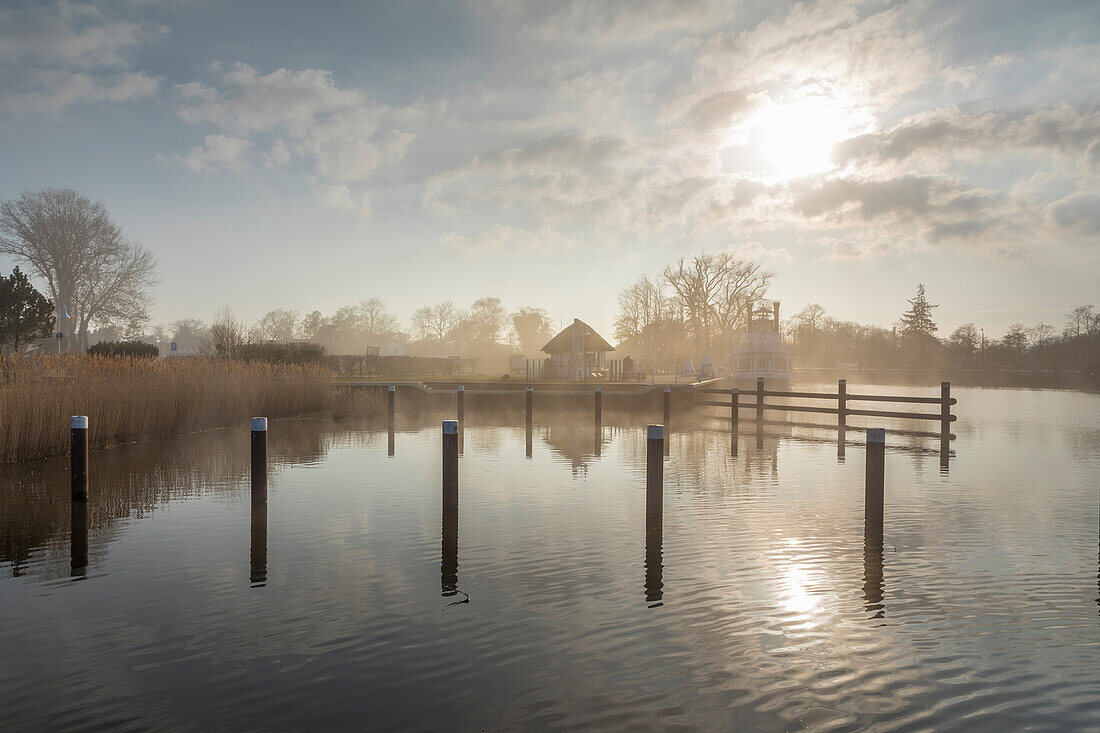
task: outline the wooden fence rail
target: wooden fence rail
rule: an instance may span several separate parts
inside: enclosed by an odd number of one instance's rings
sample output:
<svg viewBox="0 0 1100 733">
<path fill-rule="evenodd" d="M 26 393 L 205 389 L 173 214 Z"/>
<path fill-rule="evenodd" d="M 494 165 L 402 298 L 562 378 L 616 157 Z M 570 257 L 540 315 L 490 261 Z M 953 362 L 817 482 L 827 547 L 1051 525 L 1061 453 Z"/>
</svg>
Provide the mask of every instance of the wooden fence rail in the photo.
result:
<svg viewBox="0 0 1100 733">
<path fill-rule="evenodd" d="M 946 468 L 951 438 L 950 426 L 958 417 L 951 413 L 951 407 L 958 401 L 950 396 L 950 382 L 942 382 L 940 397 L 889 395 L 853 394 L 847 392 L 846 380 L 838 380 L 837 392 L 813 392 L 766 390 L 763 378 L 758 380 L 755 390 L 696 388 L 695 394 L 720 394 L 729 396 L 727 401 L 697 400 L 696 404 L 721 407 L 731 410 L 731 424 L 736 424 L 738 418 L 734 411 L 753 410 L 758 432 L 765 421 L 764 412 L 795 412 L 837 415 L 838 453 L 843 456 L 848 416 L 858 416 L 897 419 L 936 421 L 940 423 L 940 441 L 941 466 Z M 852 409 L 848 404 L 853 402 L 871 402 L 940 405 L 940 411 L 935 413 L 868 409 Z M 808 400 L 831 400 L 836 402 L 836 407 L 816 405 L 764 403 L 764 397 L 777 397 Z M 743 401 L 742 395 L 752 398 Z"/>
</svg>

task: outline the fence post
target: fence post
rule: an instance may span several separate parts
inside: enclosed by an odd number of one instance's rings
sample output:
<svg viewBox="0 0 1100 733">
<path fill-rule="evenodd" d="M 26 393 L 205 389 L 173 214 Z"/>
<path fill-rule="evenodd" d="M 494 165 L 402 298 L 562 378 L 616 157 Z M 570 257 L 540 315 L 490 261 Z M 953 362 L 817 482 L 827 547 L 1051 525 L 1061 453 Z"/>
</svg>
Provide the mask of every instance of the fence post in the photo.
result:
<svg viewBox="0 0 1100 733">
<path fill-rule="evenodd" d="M 663 425 L 648 425 L 647 430 L 647 462 L 646 485 L 646 515 L 652 515 L 663 514 L 663 463 L 665 435 Z"/>
<path fill-rule="evenodd" d="M 268 421 L 266 417 L 252 417 L 251 422 L 251 495 L 252 503 L 265 503 L 267 499 L 267 439 Z"/>
<path fill-rule="evenodd" d="M 884 473 L 885 429 L 868 428 L 866 434 L 865 512 L 865 536 L 874 536 L 882 534 L 884 511 Z"/>
<path fill-rule="evenodd" d="M 442 504 L 444 510 L 458 509 L 458 422 L 454 420 L 443 420 L 442 425 Z"/>
<path fill-rule="evenodd" d="M 80 501 L 88 499 L 88 416 L 71 416 L 71 444 L 70 449 L 71 491 L 72 499 Z"/>
<path fill-rule="evenodd" d="M 946 381 L 941 382 L 941 415 L 940 438 L 940 461 L 941 467 L 947 467 L 949 461 L 951 417 L 951 407 L 950 382 Z"/>
<path fill-rule="evenodd" d="M 602 422 L 602 387 L 596 386 L 594 394 L 594 414 L 595 422 L 598 424 Z"/>
<path fill-rule="evenodd" d="M 838 384 L 838 457 L 844 457 L 845 453 L 846 439 L 846 422 L 847 412 L 846 405 L 847 401 L 846 392 L 846 379 L 839 379 Z"/>
<path fill-rule="evenodd" d="M 731 412 L 730 416 L 731 434 L 731 455 L 737 455 L 738 449 L 739 415 L 739 388 L 731 388 Z"/>
</svg>

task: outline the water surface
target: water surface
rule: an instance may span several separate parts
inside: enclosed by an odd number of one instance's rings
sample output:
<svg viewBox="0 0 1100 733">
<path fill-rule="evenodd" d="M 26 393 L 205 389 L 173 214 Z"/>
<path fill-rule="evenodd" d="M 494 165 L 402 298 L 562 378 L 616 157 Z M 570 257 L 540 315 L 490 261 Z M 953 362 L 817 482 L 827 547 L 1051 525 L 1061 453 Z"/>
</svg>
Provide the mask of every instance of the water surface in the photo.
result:
<svg viewBox="0 0 1100 733">
<path fill-rule="evenodd" d="M 272 473 L 267 507 L 249 501 L 247 428 L 225 430 L 93 452 L 91 498 L 86 512 L 71 512 L 64 458 L 0 469 L 0 728 L 207 728 L 295 726 L 469 730 L 534 727 L 880 730 L 1100 729 L 1100 607 L 1098 603 L 1098 501 L 1100 469 L 1100 397 L 1080 393 L 960 389 L 950 467 L 941 469 L 936 440 L 888 432 L 930 427 L 887 421 L 885 528 L 881 546 L 863 536 L 863 437 L 854 429 L 840 459 L 833 429 L 772 428 L 758 447 L 747 419 L 734 457 L 725 423 L 702 411 L 673 419 L 662 520 L 645 517 L 645 425 L 661 415 L 615 413 L 605 402 L 606 424 L 596 429 L 589 413 L 536 413 L 529 458 L 522 421 L 467 403 L 458 516 L 444 516 L 440 507 L 440 413 L 398 419 L 391 457 L 384 424 L 295 420 L 271 421 Z"/>
</svg>

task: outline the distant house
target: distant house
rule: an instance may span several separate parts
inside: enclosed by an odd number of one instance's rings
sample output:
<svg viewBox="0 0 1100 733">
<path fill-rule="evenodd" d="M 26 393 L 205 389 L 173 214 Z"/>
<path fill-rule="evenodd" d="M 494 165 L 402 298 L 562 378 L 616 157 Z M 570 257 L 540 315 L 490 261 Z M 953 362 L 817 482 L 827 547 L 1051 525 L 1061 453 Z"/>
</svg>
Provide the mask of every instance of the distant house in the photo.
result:
<svg viewBox="0 0 1100 733">
<path fill-rule="evenodd" d="M 542 351 L 550 355 L 550 377 L 555 378 L 582 381 L 593 377 L 606 368 L 606 354 L 615 350 L 612 346 L 589 326 L 576 318 L 573 323 L 558 334 L 543 347 Z"/>
</svg>

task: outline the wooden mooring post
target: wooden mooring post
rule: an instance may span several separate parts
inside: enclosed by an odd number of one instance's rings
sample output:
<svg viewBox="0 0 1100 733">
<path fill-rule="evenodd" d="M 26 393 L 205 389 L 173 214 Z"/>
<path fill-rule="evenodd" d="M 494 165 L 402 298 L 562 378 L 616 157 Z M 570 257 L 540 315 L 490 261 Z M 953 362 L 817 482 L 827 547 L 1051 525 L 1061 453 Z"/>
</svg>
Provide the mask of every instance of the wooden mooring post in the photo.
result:
<svg viewBox="0 0 1100 733">
<path fill-rule="evenodd" d="M 647 462 L 646 485 L 646 515 L 663 514 L 663 471 L 665 432 L 665 425 L 648 425 L 647 430 Z"/>
<path fill-rule="evenodd" d="M 71 502 L 70 549 L 70 577 L 80 577 L 86 575 L 88 563 L 88 502 L 84 500 L 76 500 Z"/>
<path fill-rule="evenodd" d="M 651 608 L 660 607 L 663 597 L 663 514 L 646 514 L 645 557 L 645 576 L 644 585 L 646 602 L 652 604 Z"/>
<path fill-rule="evenodd" d="M 442 505 L 444 510 L 457 510 L 459 505 L 458 486 L 458 420 L 443 420 L 442 425 Z"/>
<path fill-rule="evenodd" d="M 525 392 L 525 421 L 528 426 L 532 425 L 533 421 L 533 386 L 527 385 Z"/>
<path fill-rule="evenodd" d="M 873 537 L 882 535 L 884 512 L 884 475 L 885 429 L 869 428 L 866 432 L 865 514 L 865 536 Z"/>
<path fill-rule="evenodd" d="M 388 422 L 391 427 L 394 423 L 395 419 L 395 394 L 396 390 L 395 385 L 389 385 L 387 391 L 387 402 Z"/>
<path fill-rule="evenodd" d="M 457 412 L 458 420 L 460 424 L 464 422 L 464 385 L 457 385 Z"/>
<path fill-rule="evenodd" d="M 83 501 L 87 499 L 89 479 L 88 472 L 88 444 L 88 416 L 72 416 L 70 423 L 71 427 L 70 456 L 71 490 L 72 500 Z"/>
<path fill-rule="evenodd" d="M 268 421 L 267 417 L 253 417 L 251 421 L 251 499 L 253 503 L 264 503 L 267 499 L 267 441 Z"/>
<path fill-rule="evenodd" d="M 600 424 L 602 421 L 602 387 L 596 386 L 594 392 L 594 419 L 596 424 Z"/>
<path fill-rule="evenodd" d="M 263 502 L 258 503 L 253 502 L 251 509 L 250 538 L 250 586 L 259 587 L 266 584 L 267 568 L 267 519 L 268 511 L 267 504 Z"/>
<path fill-rule="evenodd" d="M 457 595 L 458 579 L 458 509 L 444 509 L 442 513 L 441 556 L 441 595 L 445 597 Z"/>
</svg>

